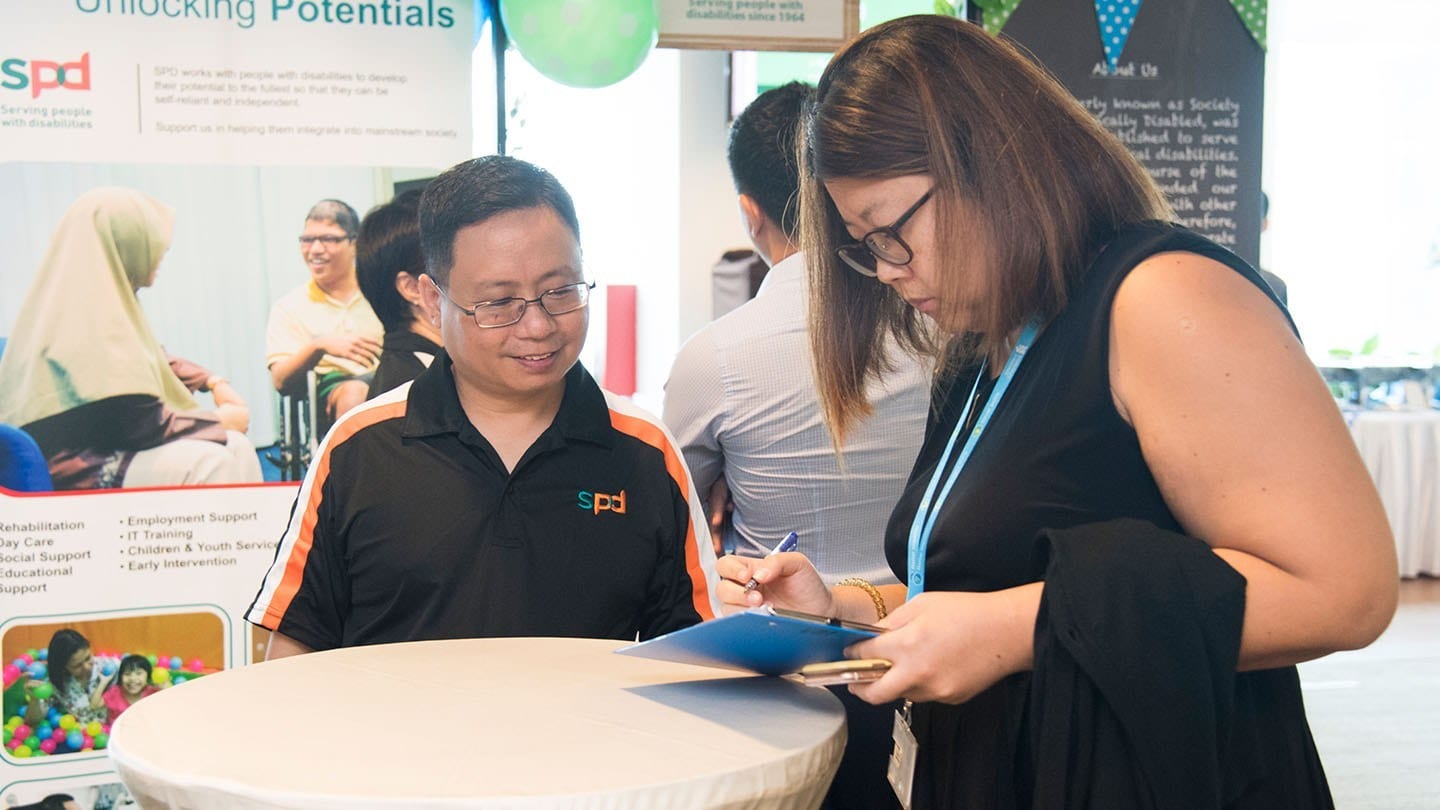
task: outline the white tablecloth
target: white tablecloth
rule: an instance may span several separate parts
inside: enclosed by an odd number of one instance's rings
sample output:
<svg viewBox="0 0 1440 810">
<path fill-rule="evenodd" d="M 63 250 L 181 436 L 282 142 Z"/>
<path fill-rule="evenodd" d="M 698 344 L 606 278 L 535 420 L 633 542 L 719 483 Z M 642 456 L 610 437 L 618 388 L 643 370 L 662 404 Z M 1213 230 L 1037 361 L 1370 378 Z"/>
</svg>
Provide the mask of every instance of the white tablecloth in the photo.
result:
<svg viewBox="0 0 1440 810">
<path fill-rule="evenodd" d="M 1421 574 L 1440 575 L 1440 410 L 1408 412 L 1364 411 L 1356 414 L 1351 424 L 1351 431 L 1381 496 L 1395 536 L 1401 576 L 1411 577 Z"/>
<path fill-rule="evenodd" d="M 777 679 L 611 654 L 619 641 L 520 638 L 446 641 L 374 646 L 322 652 L 221 672 L 155 695 L 127 710 L 113 729 L 109 752 L 123 781 L 144 808 L 572 808 L 816 808 L 834 774 L 846 740 L 841 703 L 827 691 Z"/>
</svg>

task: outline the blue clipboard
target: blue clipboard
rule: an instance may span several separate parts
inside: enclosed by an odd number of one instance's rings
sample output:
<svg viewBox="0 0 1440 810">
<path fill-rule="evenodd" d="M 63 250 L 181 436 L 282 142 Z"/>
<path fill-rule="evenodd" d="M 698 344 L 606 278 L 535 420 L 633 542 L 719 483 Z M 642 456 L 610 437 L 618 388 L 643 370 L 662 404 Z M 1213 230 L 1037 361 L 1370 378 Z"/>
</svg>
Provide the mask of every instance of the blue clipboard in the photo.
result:
<svg viewBox="0 0 1440 810">
<path fill-rule="evenodd" d="M 619 654 L 729 669 L 745 670 L 767 675 L 781 675 L 795 672 L 807 664 L 841 660 L 846 647 L 878 635 L 884 628 L 761 606 L 702 623 L 615 650 Z"/>
</svg>

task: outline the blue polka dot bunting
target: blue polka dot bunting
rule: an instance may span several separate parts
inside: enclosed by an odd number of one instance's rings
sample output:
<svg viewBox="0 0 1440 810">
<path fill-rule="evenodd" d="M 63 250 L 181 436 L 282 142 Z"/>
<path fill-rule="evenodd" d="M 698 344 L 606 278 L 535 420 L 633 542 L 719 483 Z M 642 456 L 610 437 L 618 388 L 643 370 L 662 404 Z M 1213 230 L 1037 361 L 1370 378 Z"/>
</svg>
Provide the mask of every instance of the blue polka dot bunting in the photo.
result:
<svg viewBox="0 0 1440 810">
<path fill-rule="evenodd" d="M 1142 0 L 1096 0 L 1095 4 L 1100 34 L 1107 63 L 1112 73 L 1116 70 Z"/>
</svg>

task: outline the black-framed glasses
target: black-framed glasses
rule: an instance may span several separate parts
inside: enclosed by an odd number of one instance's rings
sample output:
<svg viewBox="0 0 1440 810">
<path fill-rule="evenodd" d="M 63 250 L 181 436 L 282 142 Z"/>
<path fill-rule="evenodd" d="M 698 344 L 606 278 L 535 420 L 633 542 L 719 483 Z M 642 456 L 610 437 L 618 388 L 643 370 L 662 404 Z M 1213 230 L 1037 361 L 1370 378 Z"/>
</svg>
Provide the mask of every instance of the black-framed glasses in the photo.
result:
<svg viewBox="0 0 1440 810">
<path fill-rule="evenodd" d="M 351 241 L 354 237 L 350 236 L 320 235 L 302 235 L 298 237 L 299 243 L 303 246 L 308 247 L 312 244 L 318 242 L 327 247 L 333 247 L 347 241 Z"/>
<path fill-rule="evenodd" d="M 836 249 L 837 254 L 850 268 L 863 275 L 872 278 L 877 276 L 877 258 L 891 265 L 900 266 L 908 265 L 913 259 L 913 251 L 900 237 L 899 230 L 933 194 L 933 187 L 911 206 L 891 225 L 874 229 L 855 242 L 843 244 Z"/>
<path fill-rule="evenodd" d="M 476 303 L 468 308 L 457 302 L 430 277 L 430 282 L 441 295 L 459 310 L 472 318 L 478 327 L 485 329 L 505 327 L 518 323 L 523 317 L 528 305 L 537 304 L 552 317 L 574 312 L 587 306 L 591 290 L 596 286 L 594 282 L 582 281 L 545 291 L 535 298 L 509 297 Z"/>
</svg>

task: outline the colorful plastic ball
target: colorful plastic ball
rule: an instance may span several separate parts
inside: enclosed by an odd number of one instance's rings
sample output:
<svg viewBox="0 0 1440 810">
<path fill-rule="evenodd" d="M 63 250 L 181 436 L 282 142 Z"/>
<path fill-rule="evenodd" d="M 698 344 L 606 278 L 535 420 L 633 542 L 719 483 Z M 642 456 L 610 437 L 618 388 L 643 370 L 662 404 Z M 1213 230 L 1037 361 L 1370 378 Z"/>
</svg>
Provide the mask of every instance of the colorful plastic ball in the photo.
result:
<svg viewBox="0 0 1440 810">
<path fill-rule="evenodd" d="M 188 681 L 188 678 L 184 675 L 178 675 L 178 674 L 172 677 L 172 685 L 177 685 L 182 684 Z"/>
<path fill-rule="evenodd" d="M 12 736 L 24 740 L 28 739 L 33 732 L 29 726 L 23 723 L 21 723 L 12 730 Z"/>
<path fill-rule="evenodd" d="M 31 756 L 33 752 L 29 746 L 25 745 L 20 745 L 13 749 L 12 754 L 18 758 L 27 758 Z"/>
<path fill-rule="evenodd" d="M 94 736 L 94 749 L 105 749 L 108 745 L 109 735 L 103 732 Z"/>
<path fill-rule="evenodd" d="M 42 701 L 50 698 L 53 694 L 54 690 L 53 685 L 48 681 L 43 681 L 33 688 L 31 692 L 35 698 Z"/>
<path fill-rule="evenodd" d="M 23 662 L 25 667 L 27 667 L 35 661 L 33 651 L 24 653 L 19 656 L 19 660 Z"/>
<path fill-rule="evenodd" d="M 18 657 L 11 662 L 11 666 L 12 666 L 21 671 L 25 670 L 31 662 L 26 660 L 22 657 Z"/>
<path fill-rule="evenodd" d="M 91 721 L 85 725 L 83 730 L 85 734 L 92 736 L 92 737 L 102 731 L 102 724 L 98 721 Z"/>
<path fill-rule="evenodd" d="M 7 665 L 3 669 L 3 678 L 8 683 L 18 678 L 22 670 L 21 668 L 12 663 Z"/>
<path fill-rule="evenodd" d="M 157 664 L 159 659 L 156 655 L 153 654 L 145 656 L 152 665 L 152 667 Z"/>
<path fill-rule="evenodd" d="M 24 740 L 7 735 L 4 741 L 4 745 L 12 750 L 17 747 L 23 744 Z"/>
<path fill-rule="evenodd" d="M 53 727 L 47 722 L 42 722 L 35 730 L 35 735 L 43 739 L 53 736 Z"/>
<path fill-rule="evenodd" d="M 67 732 L 73 729 L 77 726 L 77 720 L 72 714 L 65 714 L 60 718 L 59 725 L 60 728 L 66 730 Z"/>
<path fill-rule="evenodd" d="M 190 661 L 188 667 L 191 672 L 202 672 L 204 668 L 203 660 L 198 658 Z"/>
<path fill-rule="evenodd" d="M 101 668 L 102 674 L 106 676 L 110 676 L 114 674 L 116 667 L 116 665 L 112 662 L 107 661 L 102 663 Z"/>
<path fill-rule="evenodd" d="M 63 742 L 66 738 L 68 731 L 61 727 L 55 727 L 51 734 L 52 739 L 54 739 L 58 742 Z"/>
<path fill-rule="evenodd" d="M 88 734 L 82 734 L 81 750 L 88 750 L 93 749 L 94 744 L 92 736 Z"/>
<path fill-rule="evenodd" d="M 168 668 L 172 670 L 177 670 L 183 668 L 183 660 L 178 656 L 171 656 L 168 661 Z"/>
<path fill-rule="evenodd" d="M 52 738 L 47 738 L 40 741 L 39 746 L 40 750 L 47 754 L 53 754 L 57 746 L 57 741 Z"/>
<path fill-rule="evenodd" d="M 48 659 L 48 649 L 40 649 L 34 652 L 35 659 L 43 661 Z"/>
<path fill-rule="evenodd" d="M 31 665 L 28 671 L 29 676 L 34 679 L 42 680 L 48 677 L 48 670 L 45 663 L 37 661 Z"/>
<path fill-rule="evenodd" d="M 163 669 L 155 669 L 152 673 L 152 682 L 157 685 L 162 685 L 168 683 L 170 680 L 170 674 L 169 670 Z"/>
<path fill-rule="evenodd" d="M 5 730 L 12 731 L 18 726 L 23 723 L 23 717 L 19 715 L 9 718 L 4 725 Z"/>
<path fill-rule="evenodd" d="M 61 714 L 58 709 L 52 706 L 47 710 L 47 719 L 52 726 L 57 725 Z"/>
<path fill-rule="evenodd" d="M 0 745 L 4 745 L 8 747 L 12 740 L 12 733 L 9 729 L 0 730 Z"/>
<path fill-rule="evenodd" d="M 78 730 L 72 730 L 67 734 L 66 741 L 67 746 L 72 750 L 80 750 L 84 741 L 84 736 L 82 732 Z"/>
</svg>

